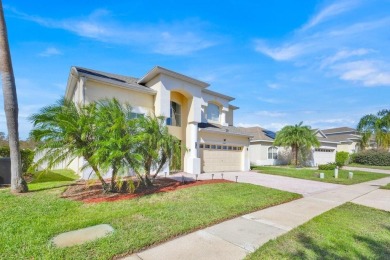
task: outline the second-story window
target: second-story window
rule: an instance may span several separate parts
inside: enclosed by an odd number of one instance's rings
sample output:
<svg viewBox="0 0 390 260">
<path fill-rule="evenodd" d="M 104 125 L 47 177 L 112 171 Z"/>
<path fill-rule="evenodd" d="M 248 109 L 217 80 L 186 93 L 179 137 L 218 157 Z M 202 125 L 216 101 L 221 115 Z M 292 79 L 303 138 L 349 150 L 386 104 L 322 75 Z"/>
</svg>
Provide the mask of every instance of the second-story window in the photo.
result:
<svg viewBox="0 0 390 260">
<path fill-rule="evenodd" d="M 175 102 L 172 101 L 171 104 L 171 109 L 170 113 L 171 123 L 172 126 L 181 126 L 181 106 Z"/>
<path fill-rule="evenodd" d="M 207 119 L 210 120 L 215 121 L 219 121 L 220 114 L 220 110 L 218 106 L 214 104 L 209 103 L 207 107 Z"/>
</svg>

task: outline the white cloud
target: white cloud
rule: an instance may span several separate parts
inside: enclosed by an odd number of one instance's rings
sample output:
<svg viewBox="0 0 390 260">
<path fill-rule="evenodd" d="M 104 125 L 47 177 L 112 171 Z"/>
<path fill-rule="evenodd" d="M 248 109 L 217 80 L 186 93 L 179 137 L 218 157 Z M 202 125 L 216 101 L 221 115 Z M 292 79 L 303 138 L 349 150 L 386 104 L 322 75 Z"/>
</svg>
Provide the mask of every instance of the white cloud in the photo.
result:
<svg viewBox="0 0 390 260">
<path fill-rule="evenodd" d="M 341 50 L 339 51 L 335 54 L 331 56 L 326 58 L 322 61 L 321 68 L 323 68 L 335 63 L 335 62 L 346 59 L 351 57 L 362 56 L 370 53 L 374 51 L 373 50 L 362 48 L 358 48 L 360 49 L 350 50 Z"/>
<path fill-rule="evenodd" d="M 386 64 L 379 61 L 371 60 L 359 60 L 361 61 L 347 62 L 337 65 L 333 67 L 340 75 L 340 79 L 350 81 L 361 83 L 365 86 L 371 87 L 374 86 L 390 86 L 390 75 L 389 64 Z"/>
<path fill-rule="evenodd" d="M 268 83 L 267 86 L 268 88 L 275 89 L 280 89 L 281 85 L 280 87 L 280 84 L 276 83 Z"/>
<path fill-rule="evenodd" d="M 269 98 L 261 97 L 257 97 L 257 100 L 267 103 L 274 104 L 281 104 L 285 102 L 284 100 L 277 98 Z"/>
<path fill-rule="evenodd" d="M 300 55 L 304 53 L 306 46 L 303 44 L 287 44 L 281 47 L 277 47 L 273 48 L 266 45 L 266 43 L 262 40 L 255 40 L 255 50 L 264 54 L 270 57 L 275 60 L 280 61 L 284 61 L 293 59 Z"/>
<path fill-rule="evenodd" d="M 331 18 L 347 11 L 350 11 L 353 7 L 357 5 L 357 1 L 341 1 L 336 3 L 335 3 L 328 6 L 321 10 L 309 20 L 306 24 L 302 26 L 301 30 L 304 31 L 316 26 L 317 25 Z"/>
<path fill-rule="evenodd" d="M 102 42 L 125 45 L 134 46 L 142 50 L 165 55 L 188 55 L 200 50 L 208 48 L 215 45 L 220 41 L 220 38 L 204 31 L 205 24 L 198 20 L 186 20 L 177 22 L 152 24 L 153 25 L 143 24 L 119 24 L 113 20 L 109 11 L 104 9 L 100 9 L 93 12 L 88 16 L 80 18 L 72 18 L 61 20 L 57 20 L 35 16 L 23 13 L 11 8 L 9 8 L 17 17 L 34 22 L 49 28 L 62 29 L 73 33 L 82 37 L 91 38 Z"/>
<path fill-rule="evenodd" d="M 49 47 L 42 52 L 38 54 L 39 56 L 46 57 L 54 56 L 58 55 L 62 55 L 62 52 L 56 48 L 54 47 Z"/>
<path fill-rule="evenodd" d="M 272 117 L 282 117 L 286 115 L 286 113 L 279 112 L 275 111 L 271 111 L 261 110 L 263 111 L 258 111 L 255 113 L 257 116 Z"/>
</svg>

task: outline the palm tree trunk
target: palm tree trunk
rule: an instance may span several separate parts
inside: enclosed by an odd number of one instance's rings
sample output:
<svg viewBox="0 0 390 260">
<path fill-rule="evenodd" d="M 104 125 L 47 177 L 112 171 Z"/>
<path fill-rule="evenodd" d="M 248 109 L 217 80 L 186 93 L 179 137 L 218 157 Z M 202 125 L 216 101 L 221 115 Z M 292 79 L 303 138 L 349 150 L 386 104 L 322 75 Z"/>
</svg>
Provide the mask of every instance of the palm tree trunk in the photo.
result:
<svg viewBox="0 0 390 260">
<path fill-rule="evenodd" d="M 15 193 L 28 192 L 28 187 L 22 176 L 21 154 L 19 148 L 18 118 L 18 105 L 15 81 L 13 71 L 11 58 L 6 27 L 2 3 L 2 1 L 0 0 L 0 69 L 2 77 L 4 104 L 9 140 L 11 164 L 11 192 Z"/>
</svg>

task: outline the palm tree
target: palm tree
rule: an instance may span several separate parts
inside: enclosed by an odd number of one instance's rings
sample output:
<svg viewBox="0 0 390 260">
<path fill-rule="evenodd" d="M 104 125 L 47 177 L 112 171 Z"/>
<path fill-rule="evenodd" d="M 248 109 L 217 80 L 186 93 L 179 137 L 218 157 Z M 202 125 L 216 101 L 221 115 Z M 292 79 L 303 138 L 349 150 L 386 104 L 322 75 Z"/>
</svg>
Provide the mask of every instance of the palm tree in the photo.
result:
<svg viewBox="0 0 390 260">
<path fill-rule="evenodd" d="M 26 183 L 22 176 L 23 172 L 22 173 L 21 157 L 19 145 L 18 118 L 18 105 L 16 88 L 9 46 L 6 26 L 3 9 L 2 1 L 0 0 L 0 68 L 2 76 L 2 86 L 3 90 L 4 106 L 6 117 L 10 149 L 11 167 L 11 192 L 16 193 L 27 192 L 28 188 Z"/>
<path fill-rule="evenodd" d="M 309 126 L 304 126 L 302 121 L 299 124 L 286 126 L 282 128 L 278 133 L 277 131 L 276 137 L 273 144 L 276 146 L 280 146 L 291 147 L 293 153 L 294 159 L 294 165 L 298 165 L 298 155 L 300 148 L 305 147 L 318 147 L 320 144 L 317 138 L 314 133 Z"/>
<path fill-rule="evenodd" d="M 378 148 L 385 148 L 383 149 L 389 148 L 390 144 L 390 110 L 380 110 L 376 115 L 370 114 L 363 116 L 360 120 L 358 124 L 357 129 L 362 135 L 361 144 L 361 148 L 365 148 L 369 145 L 369 141 L 373 135 L 374 135 Z"/>
<path fill-rule="evenodd" d="M 148 116 L 139 119 L 140 126 L 141 130 L 139 143 L 137 151 L 141 156 L 142 160 L 141 163 L 145 178 L 143 180 L 144 184 L 148 186 L 152 184 L 152 179 L 156 178 L 158 174 L 167 163 L 169 162 L 171 169 L 179 169 L 181 166 L 181 148 L 180 141 L 169 133 L 166 125 L 165 124 L 165 117 Z M 137 173 L 140 177 L 143 174 Z M 155 170 L 154 174 L 151 172 Z"/>
<path fill-rule="evenodd" d="M 90 166 L 103 185 L 103 189 L 107 190 L 109 188 L 102 176 L 97 163 L 92 159 L 96 151 L 95 132 L 96 104 L 92 103 L 84 106 L 77 106 L 74 102 L 64 99 L 60 99 L 56 104 L 44 107 L 37 113 L 29 117 L 33 124 L 33 128 L 30 135 L 37 143 L 36 152 L 43 154 L 42 158 L 36 162 L 35 166 L 46 163 L 48 169 L 52 168 L 57 165 L 63 162 L 71 162 L 74 158 L 82 157 L 88 162 L 83 168 Z"/>
<path fill-rule="evenodd" d="M 105 172 L 111 170 L 112 176 L 111 178 L 110 191 L 117 191 L 116 183 L 117 175 L 126 174 L 132 169 L 138 169 L 141 161 L 141 156 L 135 152 L 139 139 L 139 131 L 136 119 L 132 119 L 131 114 L 132 110 L 130 106 L 125 104 L 123 105 L 116 99 L 111 100 L 104 100 L 97 102 L 97 107 L 95 121 L 95 140 L 96 151 L 92 158 L 93 161 Z"/>
</svg>

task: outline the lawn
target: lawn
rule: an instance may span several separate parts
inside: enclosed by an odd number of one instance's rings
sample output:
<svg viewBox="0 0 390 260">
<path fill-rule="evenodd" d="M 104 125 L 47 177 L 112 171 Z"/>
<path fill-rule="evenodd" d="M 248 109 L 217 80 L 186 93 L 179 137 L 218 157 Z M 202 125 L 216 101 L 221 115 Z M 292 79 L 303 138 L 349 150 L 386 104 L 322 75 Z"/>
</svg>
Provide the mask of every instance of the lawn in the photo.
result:
<svg viewBox="0 0 390 260">
<path fill-rule="evenodd" d="M 390 212 L 381 211 L 371 208 L 350 203 L 348 203 L 329 211 L 317 217 L 282 236 L 274 240 L 268 242 L 252 254 L 247 257 L 247 259 L 390 259 Z"/>
<path fill-rule="evenodd" d="M 385 185 L 379 188 L 384 189 L 390 190 L 390 183 L 386 185 Z"/>
<path fill-rule="evenodd" d="M 60 198 L 58 197 L 65 188 L 49 188 L 55 186 L 69 183 L 69 172 L 56 172 L 59 176 L 53 178 L 48 176 L 29 185 L 31 190 L 39 190 L 30 193 L 18 195 L 11 195 L 8 189 L 0 189 L 0 254 L 2 259 L 109 259 L 116 255 L 134 252 L 149 246 L 198 229 L 236 216 L 295 199 L 300 198 L 300 195 L 254 185 L 238 183 L 226 183 L 202 185 L 166 193 L 160 193 L 146 196 L 135 199 L 95 204 L 85 204 L 81 202 Z M 58 250 L 48 243 L 52 237 L 60 233 L 103 223 L 113 225 L 115 232 L 111 235 L 102 239 L 82 245 Z"/>
<path fill-rule="evenodd" d="M 259 171 L 261 173 L 269 174 L 278 175 L 296 178 L 312 180 L 324 182 L 340 184 L 349 185 L 364 182 L 381 178 L 390 176 L 388 174 L 374 173 L 370 172 L 358 171 L 353 171 L 354 174 L 352 179 L 348 179 L 348 173 L 352 171 L 345 170 L 339 170 L 339 178 L 337 179 L 334 178 L 334 170 L 322 170 L 307 168 L 294 168 L 288 167 L 266 166 L 257 166 L 252 169 Z M 320 179 L 317 175 L 322 171 L 325 175 L 325 179 Z"/>
<path fill-rule="evenodd" d="M 30 191 L 37 191 L 46 189 L 51 188 L 64 186 L 69 184 L 80 178 L 71 170 L 54 170 L 52 171 L 43 171 L 35 172 L 32 177 L 33 179 L 28 185 Z"/>
<path fill-rule="evenodd" d="M 390 166 L 377 166 L 367 165 L 355 163 L 352 163 L 347 165 L 347 166 L 353 167 L 368 168 L 375 169 L 390 170 Z"/>
</svg>

